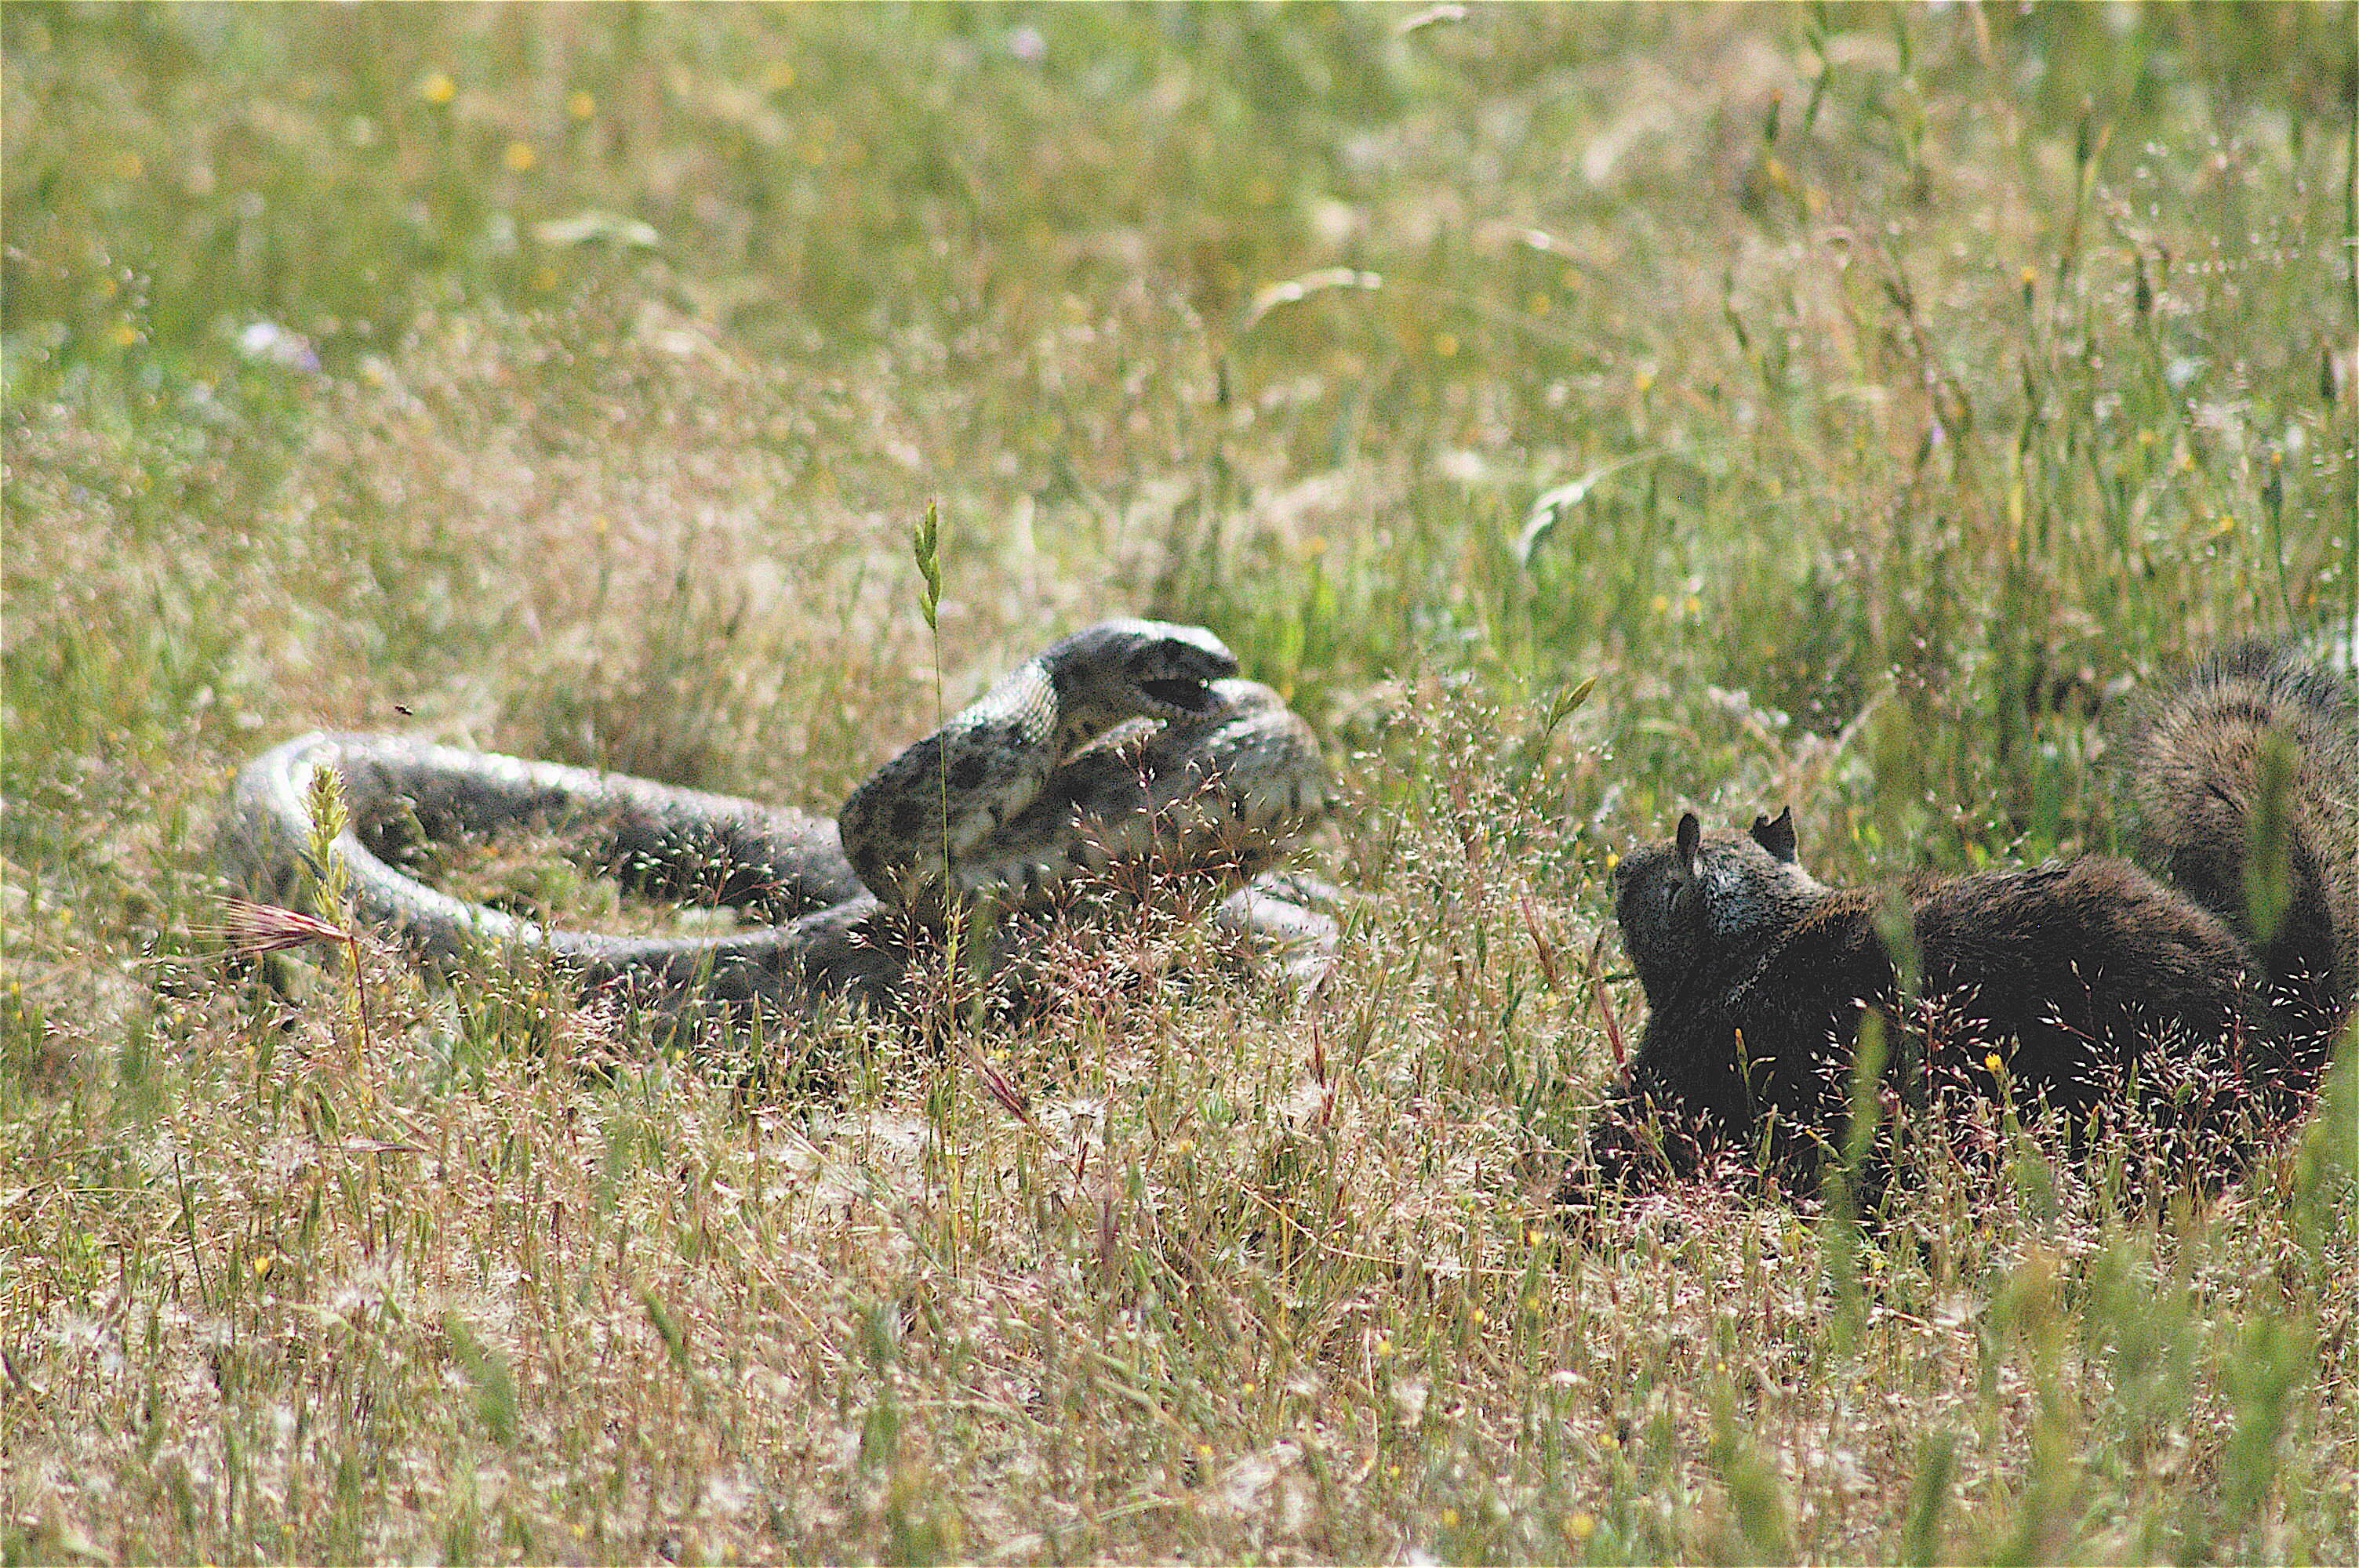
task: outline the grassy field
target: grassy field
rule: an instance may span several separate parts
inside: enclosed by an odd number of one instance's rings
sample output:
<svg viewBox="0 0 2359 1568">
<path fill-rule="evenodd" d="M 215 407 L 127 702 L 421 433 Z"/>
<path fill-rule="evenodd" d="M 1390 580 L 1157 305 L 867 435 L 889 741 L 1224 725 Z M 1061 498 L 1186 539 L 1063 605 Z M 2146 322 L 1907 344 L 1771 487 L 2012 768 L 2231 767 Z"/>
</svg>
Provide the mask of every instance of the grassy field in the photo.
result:
<svg viewBox="0 0 2359 1568">
<path fill-rule="evenodd" d="M 1697 1191 L 1566 1232 L 1545 1199 L 1641 1011 L 1607 931 L 1606 857 L 1695 807 L 1723 823 L 1790 800 L 1815 869 L 1836 880 L 2027 861 L 2114 842 L 2105 726 L 2188 655 L 2230 635 L 2352 625 L 2359 583 L 2359 286 L 2352 282 L 2354 16 L 2351 6 L 1830 8 L 57 6 L 8 4 L 5 43 L 5 596 L 0 724 L 0 1559 L 20 1561 L 1049 1559 L 2344 1561 L 2359 1560 L 2359 1054 L 2349 1050 L 2310 1130 L 2219 1204 L 2137 1220 L 2027 1156 L 1995 1193 L 1936 1179 L 1879 1233 Z M 605 1027 L 527 984 L 429 989 L 375 950 L 365 1051 L 332 976 L 282 999 L 236 984 L 221 964 L 210 835 L 236 763 L 311 726 L 398 730 L 830 809 L 863 774 L 1059 632 L 1127 611 L 1211 625 L 1318 727 L 1351 803 L 1307 857 L 1353 899 L 1340 972 L 1300 1001 L 1245 983 L 1090 984 L 1038 1027 L 971 1040 L 1032 1097 L 1036 1125 L 1011 1117 L 932 1033 L 832 1020 L 766 1043 L 780 1061 L 837 1064 L 835 1093 L 748 1087 L 688 1056 L 585 1070 Z M 908 539 L 930 502 L 945 528 L 940 633 L 928 633 Z"/>
</svg>

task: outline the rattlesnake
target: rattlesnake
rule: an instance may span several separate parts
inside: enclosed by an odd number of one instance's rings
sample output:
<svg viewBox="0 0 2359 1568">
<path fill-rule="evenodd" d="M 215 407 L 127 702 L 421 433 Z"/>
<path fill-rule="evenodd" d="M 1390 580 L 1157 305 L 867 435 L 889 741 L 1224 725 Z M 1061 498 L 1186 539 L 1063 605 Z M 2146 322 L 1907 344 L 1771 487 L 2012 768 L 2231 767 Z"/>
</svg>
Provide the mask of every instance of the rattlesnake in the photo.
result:
<svg viewBox="0 0 2359 1568">
<path fill-rule="evenodd" d="M 1126 872 L 1176 873 L 1224 892 L 1212 918 L 1300 979 L 1324 971 L 1336 935 L 1310 882 L 1273 870 L 1291 841 L 1327 809 L 1327 782 L 1315 737 L 1268 687 L 1235 676 L 1236 659 L 1209 631 L 1130 618 L 1103 622 L 1052 644 L 855 788 L 838 820 L 618 774 L 451 748 L 397 735 L 315 732 L 273 748 L 237 774 L 220 838 L 224 871 L 243 891 L 268 903 L 298 900 L 312 833 L 306 790 L 314 766 L 340 768 L 353 822 L 337 841 L 358 916 L 445 973 L 524 952 L 546 951 L 593 990 L 614 992 L 669 1019 L 804 1009 L 834 995 L 896 1006 L 910 960 L 958 909 L 984 912 L 977 930 L 1020 931 L 1036 914 L 1127 880 Z M 730 906 L 777 925 L 724 936 L 629 936 L 553 929 L 433 890 L 396 865 L 418 841 L 494 834 L 532 824 L 579 840 L 595 866 L 636 891 Z M 1020 963 L 1019 942 L 995 942 L 995 964 Z"/>
</svg>

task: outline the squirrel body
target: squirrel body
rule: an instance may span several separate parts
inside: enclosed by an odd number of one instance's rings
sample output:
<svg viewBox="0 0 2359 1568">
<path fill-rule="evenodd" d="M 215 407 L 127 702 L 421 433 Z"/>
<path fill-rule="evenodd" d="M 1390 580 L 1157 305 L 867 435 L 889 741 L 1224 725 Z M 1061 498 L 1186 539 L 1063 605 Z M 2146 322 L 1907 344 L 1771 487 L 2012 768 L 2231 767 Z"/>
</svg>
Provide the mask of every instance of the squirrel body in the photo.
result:
<svg viewBox="0 0 2359 1568">
<path fill-rule="evenodd" d="M 1704 834 L 1690 813 L 1672 843 L 1636 851 L 1616 867 L 1616 917 L 1649 1007 L 1641 1044 L 1559 1195 L 1575 1203 L 1595 1185 L 1631 1187 L 1734 1162 L 1808 1195 L 1848 1137 L 1864 1017 L 1875 1014 L 1884 1051 L 1878 1098 L 1954 1126 L 1965 1107 L 2009 1105 L 2027 1121 L 2048 1118 L 2073 1141 L 2134 1130 L 2175 1176 L 2233 1173 L 2259 1138 L 2300 1116 L 2349 1022 L 2359 980 L 2359 705 L 2348 683 L 2280 648 L 2254 643 L 2217 655 L 2159 705 L 2127 747 L 2137 851 L 2156 874 L 2110 856 L 1852 892 L 1827 887 L 1801 867 L 1789 810 L 1741 834 Z"/>
</svg>

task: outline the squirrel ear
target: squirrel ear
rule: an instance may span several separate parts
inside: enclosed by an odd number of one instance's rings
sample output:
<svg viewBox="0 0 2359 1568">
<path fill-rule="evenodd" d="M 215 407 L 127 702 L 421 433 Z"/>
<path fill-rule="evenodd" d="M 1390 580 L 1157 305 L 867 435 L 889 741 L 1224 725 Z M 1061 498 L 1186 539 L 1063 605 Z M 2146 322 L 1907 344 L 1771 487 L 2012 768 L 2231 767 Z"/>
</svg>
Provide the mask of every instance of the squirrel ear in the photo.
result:
<svg viewBox="0 0 2359 1568">
<path fill-rule="evenodd" d="M 1683 814 L 1678 826 L 1675 841 L 1676 849 L 1684 868 L 1692 874 L 1699 856 L 1701 829 L 1700 820 L 1692 812 Z"/>
<path fill-rule="evenodd" d="M 1757 814 L 1751 827 L 1751 836 L 1758 845 L 1781 862 L 1795 863 L 1798 858 L 1798 844 L 1790 808 L 1788 805 L 1774 821 Z"/>
</svg>

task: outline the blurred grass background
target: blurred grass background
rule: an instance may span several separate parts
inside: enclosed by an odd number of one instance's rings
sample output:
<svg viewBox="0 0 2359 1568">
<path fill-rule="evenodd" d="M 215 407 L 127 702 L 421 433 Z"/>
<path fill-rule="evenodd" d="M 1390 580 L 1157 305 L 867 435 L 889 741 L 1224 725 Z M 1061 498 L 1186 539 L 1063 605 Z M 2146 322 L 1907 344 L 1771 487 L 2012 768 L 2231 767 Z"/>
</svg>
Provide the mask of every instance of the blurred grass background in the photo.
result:
<svg viewBox="0 0 2359 1568">
<path fill-rule="evenodd" d="M 1612 1067 L 1597 983 L 1605 854 L 1696 806 L 1725 820 L 1791 800 L 1812 861 L 1838 878 L 2037 859 L 2112 843 L 2104 724 L 2191 652 L 2242 633 L 2350 630 L 2359 599 L 2352 7 L 50 6 L 4 10 L 5 539 L 0 655 L 1 1529 L 10 1557 L 678 1556 L 2349 1557 L 2357 1535 L 2350 1094 L 2228 1211 L 2160 1229 L 2027 1198 L 1994 1218 L 1953 1194 L 1846 1295 L 1842 1249 L 1790 1217 L 1706 1207 L 1604 1251 L 1565 1245 L 1531 1195 Z M 905 1041 L 842 1023 L 816 1033 L 862 1065 L 839 1100 L 745 1103 L 667 1063 L 603 1081 L 542 1068 L 573 1027 L 546 1008 L 404 991 L 393 1056 L 354 1065 L 332 1007 L 277 1015 L 202 965 L 217 795 L 240 759 L 312 725 L 400 729 L 824 808 L 954 704 L 1064 629 L 1131 610 L 1212 625 L 1319 726 L 1356 806 L 1316 856 L 1362 897 L 1342 984 L 1292 1014 L 1267 998 L 1098 1000 L 996 1051 L 1063 1118 L 1044 1144 Z M 947 528 L 941 636 L 926 636 L 905 541 L 930 500 Z"/>
</svg>

